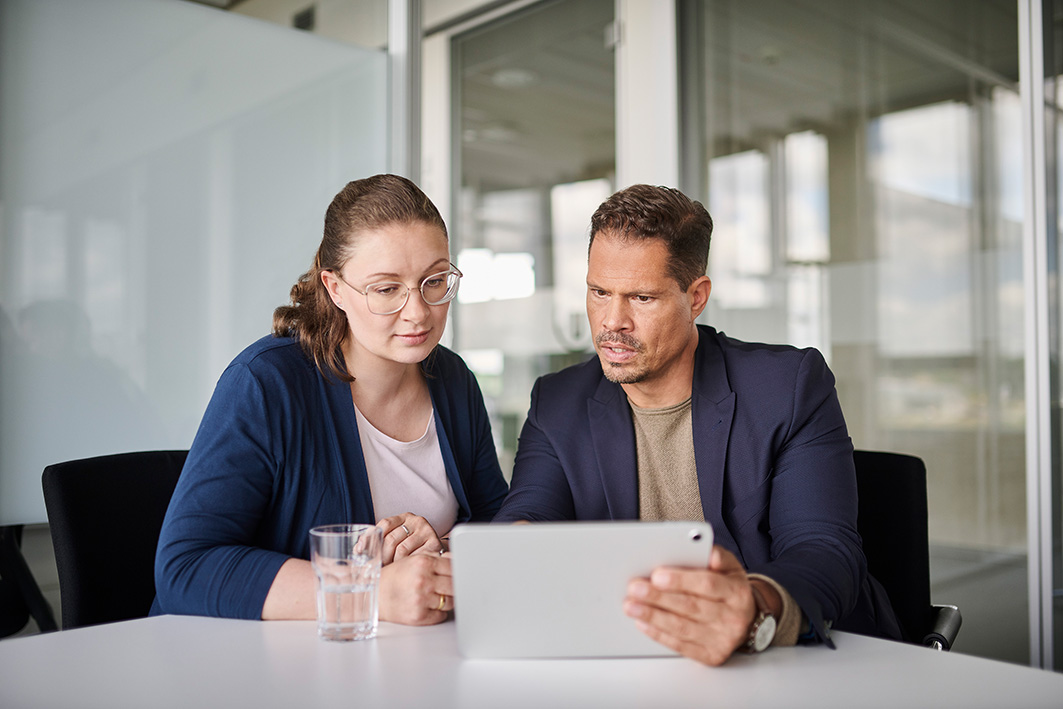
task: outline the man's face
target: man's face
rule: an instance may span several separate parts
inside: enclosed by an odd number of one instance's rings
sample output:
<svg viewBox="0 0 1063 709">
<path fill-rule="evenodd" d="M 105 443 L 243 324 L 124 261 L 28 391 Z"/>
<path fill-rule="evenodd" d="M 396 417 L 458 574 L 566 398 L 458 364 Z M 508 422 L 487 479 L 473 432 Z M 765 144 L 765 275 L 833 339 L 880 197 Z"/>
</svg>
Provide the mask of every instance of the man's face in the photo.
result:
<svg viewBox="0 0 1063 709">
<path fill-rule="evenodd" d="M 704 307 L 708 294 L 708 278 L 698 279 L 685 293 L 667 272 L 669 257 L 667 247 L 660 239 L 629 240 L 607 233 L 600 233 L 595 236 L 589 255 L 587 285 L 587 311 L 596 350 L 606 377 L 616 383 L 652 386 L 661 384 L 667 387 L 675 377 L 684 376 L 685 353 L 697 346 L 693 322 Z"/>
</svg>

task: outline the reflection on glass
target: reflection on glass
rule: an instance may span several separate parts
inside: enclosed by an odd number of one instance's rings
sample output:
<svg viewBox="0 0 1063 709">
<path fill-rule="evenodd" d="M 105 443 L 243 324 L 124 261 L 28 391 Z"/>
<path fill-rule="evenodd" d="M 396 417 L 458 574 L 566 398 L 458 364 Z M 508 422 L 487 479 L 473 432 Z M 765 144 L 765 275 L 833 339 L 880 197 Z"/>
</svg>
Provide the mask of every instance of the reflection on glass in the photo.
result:
<svg viewBox="0 0 1063 709">
<path fill-rule="evenodd" d="M 965 623 L 956 650 L 1023 662 L 1028 660 L 1023 355 L 1024 347 L 1021 230 L 1023 184 L 1018 82 L 1017 11 L 1013 3 L 898 0 L 791 2 L 785 0 L 702 0 L 701 51 L 703 58 L 703 164 L 708 165 L 707 205 L 716 222 L 709 268 L 715 284 L 706 321 L 740 338 L 816 345 L 827 355 L 857 448 L 904 451 L 927 462 L 934 597 L 963 607 Z M 996 590 L 990 603 L 981 591 L 989 585 Z"/>
<path fill-rule="evenodd" d="M 587 234 L 591 214 L 614 189 L 614 56 L 604 37 L 614 14 L 613 0 L 564 0 L 533 5 L 455 39 L 460 102 L 461 182 L 457 222 L 452 227 L 459 266 L 466 275 L 454 314 L 454 344 L 478 377 L 488 405 L 504 471 L 509 471 L 535 378 L 586 357 L 591 348 L 585 311 Z"/>
<path fill-rule="evenodd" d="M 830 252 L 829 235 L 828 152 L 827 139 L 822 135 L 811 130 L 787 135 L 784 140 L 786 220 L 786 247 L 787 259 L 792 262 L 821 263 L 828 261 Z"/>
<path fill-rule="evenodd" d="M 187 2 L 128 3 L 123 0 L 57 3 L 0 1 L 0 185 L 0 434 L 0 525 L 45 522 L 40 476 L 44 467 L 58 461 L 133 450 L 189 447 L 220 372 L 242 348 L 269 331 L 273 308 L 285 302 L 292 283 L 309 265 L 320 236 L 321 215 L 336 191 L 351 178 L 382 172 L 386 162 L 386 54 L 366 50 Z"/>
</svg>

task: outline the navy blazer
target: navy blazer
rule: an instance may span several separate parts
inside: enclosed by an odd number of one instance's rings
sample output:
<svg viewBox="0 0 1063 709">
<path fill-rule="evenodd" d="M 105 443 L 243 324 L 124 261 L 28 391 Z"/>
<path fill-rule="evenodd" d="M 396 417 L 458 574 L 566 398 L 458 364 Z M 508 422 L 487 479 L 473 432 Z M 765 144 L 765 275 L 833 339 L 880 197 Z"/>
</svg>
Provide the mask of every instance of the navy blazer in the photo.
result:
<svg viewBox="0 0 1063 709">
<path fill-rule="evenodd" d="M 157 596 L 151 612 L 260 619 L 264 601 L 279 568 L 290 557 L 309 559 L 309 528 L 322 524 L 375 523 L 376 519 L 349 385 L 330 375 L 322 375 L 293 338 L 266 336 L 244 350 L 222 374 L 193 443 L 162 526 L 155 568 Z M 486 410 L 477 381 L 458 355 L 438 346 L 421 366 L 426 372 L 445 471 L 458 503 L 457 522 L 491 520 L 507 490 L 499 465 Z"/>
<path fill-rule="evenodd" d="M 857 527 L 857 494 L 853 452 L 834 386 L 834 378 L 817 350 L 741 342 L 700 325 L 692 388 L 692 417 L 696 466 L 704 518 L 713 526 L 716 543 L 733 552 L 748 571 L 766 574 L 785 587 L 805 613 L 820 638 L 828 641 L 824 620 L 841 629 L 900 639 L 899 629 L 884 589 L 868 575 Z M 530 411 L 520 437 L 510 492 L 494 520 L 627 520 L 639 517 L 636 447 L 630 407 L 622 387 L 606 379 L 597 358 L 538 379 L 533 390 Z"/>
</svg>

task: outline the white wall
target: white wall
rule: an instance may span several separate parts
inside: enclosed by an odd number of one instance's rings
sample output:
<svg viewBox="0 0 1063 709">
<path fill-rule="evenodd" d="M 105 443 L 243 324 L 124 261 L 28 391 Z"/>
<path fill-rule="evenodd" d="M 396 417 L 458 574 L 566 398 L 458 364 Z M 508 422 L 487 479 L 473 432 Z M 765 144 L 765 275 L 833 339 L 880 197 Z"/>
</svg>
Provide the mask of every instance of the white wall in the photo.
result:
<svg viewBox="0 0 1063 709">
<path fill-rule="evenodd" d="M 310 264 L 329 200 L 348 181 L 386 169 L 386 54 L 178 0 L 7 0 L 0 4 L 0 400 L 0 525 L 40 522 L 45 519 L 40 483 L 42 467 L 57 461 L 127 450 L 188 447 L 216 380 L 227 362 L 246 345 L 269 331 L 273 308 L 286 302 L 291 285 Z"/>
</svg>

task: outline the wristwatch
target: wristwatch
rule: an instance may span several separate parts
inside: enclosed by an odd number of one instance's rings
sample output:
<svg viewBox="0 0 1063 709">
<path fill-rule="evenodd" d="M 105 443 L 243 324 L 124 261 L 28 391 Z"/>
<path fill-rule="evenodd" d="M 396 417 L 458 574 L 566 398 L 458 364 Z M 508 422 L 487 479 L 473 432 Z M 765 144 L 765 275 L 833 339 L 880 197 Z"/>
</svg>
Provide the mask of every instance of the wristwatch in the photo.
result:
<svg viewBox="0 0 1063 709">
<path fill-rule="evenodd" d="M 769 647 L 776 633 L 777 623 L 773 614 L 768 610 L 767 605 L 760 592 L 752 583 L 750 587 L 757 610 L 756 616 L 750 629 L 749 636 L 743 649 L 749 653 L 757 653 L 761 652 Z"/>
</svg>

